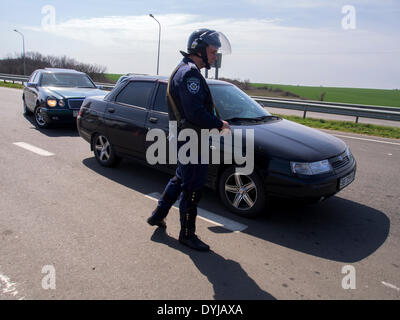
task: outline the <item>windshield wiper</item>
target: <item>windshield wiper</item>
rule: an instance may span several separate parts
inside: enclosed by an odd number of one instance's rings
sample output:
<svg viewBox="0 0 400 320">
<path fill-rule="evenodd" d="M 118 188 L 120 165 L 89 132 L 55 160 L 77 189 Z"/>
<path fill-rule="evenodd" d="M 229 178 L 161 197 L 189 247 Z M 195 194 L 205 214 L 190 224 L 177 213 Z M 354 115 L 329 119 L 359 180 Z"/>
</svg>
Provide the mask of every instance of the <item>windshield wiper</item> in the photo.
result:
<svg viewBox="0 0 400 320">
<path fill-rule="evenodd" d="M 232 117 L 234 118 L 223 119 L 228 122 L 244 121 L 250 121 L 254 120 L 254 118 L 250 118 L 236 117 Z"/>
<path fill-rule="evenodd" d="M 254 118 L 252 118 L 258 120 L 273 119 L 278 119 L 279 117 L 271 115 L 265 115 L 263 116 L 262 116 Z"/>
<path fill-rule="evenodd" d="M 224 119 L 224 120 L 229 122 L 242 121 L 260 121 L 264 120 L 268 118 L 275 118 L 275 116 L 269 115 L 265 115 L 263 116 L 251 118 L 237 117 L 230 118 L 228 119 Z"/>
</svg>

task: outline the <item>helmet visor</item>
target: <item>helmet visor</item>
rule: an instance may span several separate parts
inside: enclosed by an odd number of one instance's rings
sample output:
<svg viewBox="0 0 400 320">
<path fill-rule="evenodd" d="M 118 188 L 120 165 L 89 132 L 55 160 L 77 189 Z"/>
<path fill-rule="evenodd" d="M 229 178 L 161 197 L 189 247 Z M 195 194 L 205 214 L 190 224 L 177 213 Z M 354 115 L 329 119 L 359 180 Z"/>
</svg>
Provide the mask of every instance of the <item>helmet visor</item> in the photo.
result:
<svg viewBox="0 0 400 320">
<path fill-rule="evenodd" d="M 203 38 L 203 41 L 209 45 L 211 45 L 219 48 L 218 52 L 224 54 L 231 54 L 231 46 L 229 41 L 225 35 L 221 32 L 214 31 Z"/>
</svg>

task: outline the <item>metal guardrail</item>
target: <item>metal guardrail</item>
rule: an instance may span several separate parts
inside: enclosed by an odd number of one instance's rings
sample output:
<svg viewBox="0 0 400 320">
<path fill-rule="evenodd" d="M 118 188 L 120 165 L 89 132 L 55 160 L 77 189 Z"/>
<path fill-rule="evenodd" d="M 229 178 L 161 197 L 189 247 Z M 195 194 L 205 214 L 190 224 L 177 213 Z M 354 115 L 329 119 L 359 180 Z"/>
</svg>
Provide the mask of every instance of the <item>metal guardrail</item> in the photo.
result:
<svg viewBox="0 0 400 320">
<path fill-rule="evenodd" d="M 303 111 L 303 118 L 306 117 L 307 112 L 312 112 L 333 114 L 349 116 L 353 116 L 356 117 L 355 122 L 358 123 L 358 118 L 369 118 L 396 121 L 400 121 L 400 108 L 391 107 L 369 106 L 355 105 L 358 107 L 352 107 L 349 103 L 344 106 L 336 105 L 314 102 L 304 102 L 300 100 L 295 101 L 271 99 L 263 97 L 251 97 L 265 107 L 289 109 Z"/>
<path fill-rule="evenodd" d="M 355 122 L 358 123 L 358 118 L 369 118 L 396 121 L 400 121 L 400 108 L 393 107 L 379 106 L 364 105 L 341 103 L 323 102 L 304 100 L 299 100 L 280 98 L 273 98 L 257 96 L 252 96 L 253 99 L 265 107 L 288 109 L 303 111 L 303 118 L 306 117 L 307 112 L 312 112 L 352 116 L 356 117 Z M 28 81 L 29 76 L 2 74 L 0 72 L 0 80 L 24 83 Z M 111 90 L 114 86 L 114 84 L 106 83 L 98 83 L 94 83 L 106 90 Z"/>
<path fill-rule="evenodd" d="M 372 105 L 364 105 L 347 103 L 337 102 L 330 102 L 313 100 L 286 98 L 278 97 L 280 98 L 261 96 L 252 96 L 253 99 L 264 99 L 281 101 L 294 102 L 301 102 L 309 104 L 319 104 L 328 105 L 339 106 L 350 107 L 366 109 L 381 110 L 391 111 L 395 111 L 395 112 L 400 110 L 400 101 L 399 103 L 399 107 L 380 106 Z"/>
</svg>

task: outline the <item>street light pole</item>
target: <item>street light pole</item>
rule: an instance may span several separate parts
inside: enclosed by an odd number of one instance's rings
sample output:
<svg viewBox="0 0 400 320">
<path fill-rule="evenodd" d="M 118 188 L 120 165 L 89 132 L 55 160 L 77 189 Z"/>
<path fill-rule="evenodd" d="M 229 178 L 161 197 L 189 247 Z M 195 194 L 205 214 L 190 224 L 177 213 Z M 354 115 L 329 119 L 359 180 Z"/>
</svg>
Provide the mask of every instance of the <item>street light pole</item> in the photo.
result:
<svg viewBox="0 0 400 320">
<path fill-rule="evenodd" d="M 22 36 L 23 42 L 23 63 L 24 71 L 24 75 L 26 75 L 26 71 L 25 56 L 25 50 L 24 35 L 20 32 L 18 30 L 14 29 L 14 31 L 18 33 Z"/>
<path fill-rule="evenodd" d="M 159 35 L 158 46 L 158 50 L 157 67 L 157 76 L 159 73 L 159 63 L 160 47 L 160 42 L 161 30 L 161 26 L 158 20 L 151 14 L 148 15 L 151 17 L 158 23 L 159 27 Z"/>
</svg>

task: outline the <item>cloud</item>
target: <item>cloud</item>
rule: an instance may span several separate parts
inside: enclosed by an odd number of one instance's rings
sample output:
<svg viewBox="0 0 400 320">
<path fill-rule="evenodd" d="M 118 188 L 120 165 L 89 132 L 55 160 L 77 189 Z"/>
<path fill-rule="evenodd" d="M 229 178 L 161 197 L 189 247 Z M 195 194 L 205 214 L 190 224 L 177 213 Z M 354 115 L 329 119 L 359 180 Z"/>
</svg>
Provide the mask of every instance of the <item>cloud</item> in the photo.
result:
<svg viewBox="0 0 400 320">
<path fill-rule="evenodd" d="M 358 82 L 368 87 L 365 80 L 375 76 L 378 70 L 390 70 L 390 65 L 398 71 L 398 62 L 394 57 L 400 53 L 400 44 L 388 35 L 359 29 L 343 31 L 339 20 L 337 28 L 305 28 L 286 26 L 279 19 L 243 19 L 221 18 L 210 19 L 202 15 L 186 14 L 168 14 L 156 16 L 161 25 L 161 49 L 160 66 L 161 74 L 168 75 L 179 60 L 179 50 L 185 50 L 188 36 L 194 29 L 208 27 L 224 32 L 232 44 L 232 55 L 223 58 L 222 75 L 245 79 L 249 78 L 253 81 L 299 83 L 315 81 L 319 84 L 326 84 L 325 80 L 342 82 L 342 80 Z M 158 39 L 158 24 L 146 14 L 137 16 L 112 16 L 97 18 L 86 18 L 66 20 L 46 29 L 29 26 L 30 30 L 51 35 L 61 39 L 70 39 L 82 44 L 73 51 L 86 50 L 79 53 L 91 62 L 109 66 L 109 71 L 122 72 L 152 73 L 154 69 Z M 307 3 L 314 1 L 303 1 Z"/>
<path fill-rule="evenodd" d="M 261 6 L 267 6 L 271 8 L 309 8 L 332 7 L 336 7 L 345 5 L 349 5 L 372 6 L 381 6 L 396 5 L 396 0 L 340 0 L 282 0 L 278 1 L 272 0 L 244 0 L 249 4 Z"/>
</svg>

